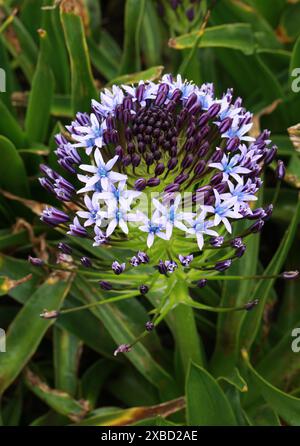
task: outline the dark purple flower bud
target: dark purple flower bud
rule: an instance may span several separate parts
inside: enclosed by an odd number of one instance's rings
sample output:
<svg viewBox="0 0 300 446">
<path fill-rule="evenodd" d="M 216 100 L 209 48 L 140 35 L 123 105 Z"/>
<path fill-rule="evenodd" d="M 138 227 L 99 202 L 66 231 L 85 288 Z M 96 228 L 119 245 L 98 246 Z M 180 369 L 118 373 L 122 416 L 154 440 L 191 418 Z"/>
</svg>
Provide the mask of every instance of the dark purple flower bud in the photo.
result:
<svg viewBox="0 0 300 446">
<path fill-rule="evenodd" d="M 135 185 L 134 186 L 137 191 L 141 191 L 144 190 L 147 185 L 147 181 L 143 178 L 139 178 L 139 179 L 135 181 Z"/>
<path fill-rule="evenodd" d="M 259 301 L 259 299 L 254 299 L 256 300 L 251 301 L 244 305 L 244 309 L 247 311 L 251 311 L 254 307 L 258 305 Z"/>
<path fill-rule="evenodd" d="M 160 183 L 160 179 L 156 177 L 154 177 L 150 178 L 147 182 L 147 186 L 151 187 L 155 187 L 159 185 Z"/>
<path fill-rule="evenodd" d="M 187 174 L 182 173 L 176 177 L 174 181 L 175 183 L 179 184 L 183 184 L 189 177 L 189 175 Z"/>
<path fill-rule="evenodd" d="M 250 234 L 251 233 L 255 233 L 260 232 L 264 225 L 264 221 L 260 219 L 261 220 L 257 220 L 249 229 Z"/>
<path fill-rule="evenodd" d="M 207 113 L 203 113 L 200 117 L 198 121 L 198 126 L 200 127 L 204 125 L 209 121 L 210 117 L 211 116 Z"/>
<path fill-rule="evenodd" d="M 287 280 L 293 280 L 298 278 L 299 276 L 299 271 L 297 270 L 293 271 L 286 271 L 281 274 L 281 277 Z"/>
<path fill-rule="evenodd" d="M 82 257 L 81 257 L 80 261 L 83 266 L 87 268 L 88 268 L 92 267 L 92 263 L 90 259 L 90 258 L 84 256 Z"/>
<path fill-rule="evenodd" d="M 122 160 L 122 164 L 126 167 L 130 165 L 131 163 L 131 157 L 130 155 L 126 155 Z"/>
<path fill-rule="evenodd" d="M 219 131 L 221 134 L 225 133 L 229 130 L 232 125 L 233 119 L 228 117 L 229 118 L 225 118 L 221 123 L 219 127 Z"/>
<path fill-rule="evenodd" d="M 124 151 L 122 147 L 122 145 L 121 147 L 120 145 L 116 147 L 115 150 L 115 154 L 119 156 L 119 157 L 121 160 L 124 154 Z"/>
<path fill-rule="evenodd" d="M 127 353 L 131 351 L 131 348 L 129 344 L 121 344 L 114 352 L 114 356 L 116 356 L 120 353 Z"/>
<path fill-rule="evenodd" d="M 172 183 L 167 186 L 166 187 L 164 190 L 165 192 L 170 193 L 178 192 L 180 189 L 180 184 L 176 183 Z"/>
<path fill-rule="evenodd" d="M 232 264 L 232 260 L 230 259 L 222 261 L 216 263 L 215 267 L 215 271 L 216 270 L 221 272 L 227 270 L 231 265 Z"/>
<path fill-rule="evenodd" d="M 224 237 L 222 236 L 215 236 L 217 237 L 212 237 L 210 240 L 211 247 L 212 246 L 216 248 L 218 248 L 222 246 L 224 242 Z"/>
<path fill-rule="evenodd" d="M 206 162 L 204 160 L 200 160 L 195 167 L 194 170 L 195 175 L 200 176 L 204 171 L 206 167 Z"/>
<path fill-rule="evenodd" d="M 270 204 L 264 208 L 265 214 L 264 218 L 263 216 L 264 221 L 266 221 L 271 217 L 273 210 L 273 206 L 274 205 Z"/>
<path fill-rule="evenodd" d="M 145 325 L 146 330 L 149 332 L 153 331 L 154 327 L 155 327 L 152 321 L 147 321 Z"/>
<path fill-rule="evenodd" d="M 231 241 L 231 246 L 234 248 L 239 248 L 244 245 L 243 242 L 242 238 L 241 237 L 237 237 Z"/>
<path fill-rule="evenodd" d="M 88 234 L 86 229 L 79 223 L 78 219 L 75 218 L 73 222 L 73 223 L 70 224 L 68 234 L 77 237 L 87 237 Z"/>
<path fill-rule="evenodd" d="M 44 209 L 41 218 L 42 221 L 50 225 L 55 226 L 59 225 L 60 224 L 65 223 L 69 221 L 69 216 L 65 213 L 62 211 L 52 207 L 53 208 L 48 208 Z"/>
<path fill-rule="evenodd" d="M 49 178 L 53 180 L 53 181 L 59 178 L 60 176 L 59 174 L 52 169 L 46 165 L 44 164 L 40 164 L 40 166 L 39 166 L 42 173 L 43 173 Z"/>
<path fill-rule="evenodd" d="M 185 256 L 179 255 L 178 257 L 180 261 L 180 262 L 184 267 L 188 267 L 192 261 L 193 259 L 193 255 L 192 254 Z"/>
<path fill-rule="evenodd" d="M 43 266 L 44 262 L 42 259 L 33 257 L 32 256 L 28 256 L 28 261 L 34 266 Z"/>
<path fill-rule="evenodd" d="M 252 213 L 247 213 L 247 218 L 251 220 L 261 219 L 265 217 L 266 217 L 266 213 L 264 209 L 262 208 L 257 208 L 253 210 Z"/>
<path fill-rule="evenodd" d="M 223 178 L 223 176 L 222 172 L 219 172 L 217 173 L 211 178 L 210 183 L 211 186 L 215 186 L 221 182 Z"/>
<path fill-rule="evenodd" d="M 271 149 L 267 150 L 264 160 L 266 165 L 270 164 L 274 159 L 276 157 L 277 151 L 277 147 L 275 146 L 274 145 Z"/>
<path fill-rule="evenodd" d="M 149 166 L 153 164 L 154 160 L 153 154 L 151 153 L 147 153 L 145 157 L 146 165 Z"/>
<path fill-rule="evenodd" d="M 73 158 L 67 157 L 65 158 L 60 158 L 58 161 L 58 162 L 61 166 L 62 167 L 69 172 L 73 174 L 76 173 L 76 170 L 73 165 L 74 163 L 72 159 Z"/>
<path fill-rule="evenodd" d="M 214 189 L 217 190 L 218 193 L 221 194 L 228 190 L 228 186 L 226 182 L 223 182 L 216 185 Z"/>
<path fill-rule="evenodd" d="M 124 272 L 126 265 L 125 263 L 120 264 L 118 261 L 114 261 L 112 264 L 112 268 L 113 272 L 117 275 L 119 275 Z"/>
<path fill-rule="evenodd" d="M 235 256 L 239 258 L 243 256 L 246 250 L 246 247 L 243 243 L 243 245 L 237 248 L 235 252 Z"/>
<path fill-rule="evenodd" d="M 207 279 L 202 279 L 197 282 L 197 287 L 201 288 L 205 287 L 207 283 Z"/>
<path fill-rule="evenodd" d="M 140 261 L 138 257 L 137 256 L 133 256 L 130 260 L 130 264 L 134 267 L 136 267 L 140 265 Z"/>
<path fill-rule="evenodd" d="M 195 93 L 191 93 L 191 94 L 188 98 L 185 104 L 185 108 L 188 109 L 189 109 L 194 105 L 196 104 L 198 98 L 196 94 Z"/>
<path fill-rule="evenodd" d="M 188 154 L 183 160 L 181 164 L 181 166 L 183 169 L 187 169 L 188 168 L 193 164 L 194 160 L 194 158 L 192 154 Z"/>
<path fill-rule="evenodd" d="M 167 260 L 164 262 L 166 267 L 167 267 L 167 271 L 170 273 L 173 273 L 178 267 L 177 263 L 175 261 Z"/>
<path fill-rule="evenodd" d="M 194 19 L 195 14 L 194 12 L 194 8 L 192 7 L 190 8 L 186 11 L 186 15 L 189 21 L 193 21 Z"/>
<path fill-rule="evenodd" d="M 204 157 L 207 153 L 209 149 L 209 147 L 210 147 L 208 142 L 207 141 L 203 143 L 200 147 L 197 152 L 197 156 L 202 157 Z"/>
<path fill-rule="evenodd" d="M 69 247 L 69 245 L 62 242 L 59 242 L 58 245 L 58 249 L 59 249 L 64 253 L 68 255 L 71 255 L 73 250 L 72 249 L 70 245 Z"/>
<path fill-rule="evenodd" d="M 211 119 L 217 116 L 221 109 L 221 104 L 217 103 L 215 103 L 210 106 L 207 112 L 207 113 Z"/>
<path fill-rule="evenodd" d="M 143 295 L 147 294 L 148 290 L 149 292 L 149 287 L 146 285 L 141 285 L 139 288 L 140 293 Z"/>
<path fill-rule="evenodd" d="M 156 167 L 155 168 L 155 175 L 158 176 L 160 175 L 164 172 L 165 168 L 164 164 L 162 163 L 158 163 Z"/>
<path fill-rule="evenodd" d="M 149 263 L 149 257 L 145 252 L 139 251 L 137 254 L 137 256 L 140 262 L 145 264 L 148 263 Z"/>
<path fill-rule="evenodd" d="M 279 160 L 278 161 L 276 171 L 276 175 L 279 180 L 282 180 L 284 178 L 286 170 L 283 161 Z"/>
<path fill-rule="evenodd" d="M 111 283 L 104 281 L 99 281 L 99 286 L 104 290 L 109 291 L 113 288 Z"/>
<path fill-rule="evenodd" d="M 157 96 L 155 100 L 155 105 L 157 106 L 161 106 L 165 101 L 167 97 L 169 90 L 169 86 L 166 84 L 162 84 L 164 83 L 160 84 L 158 89 Z"/>
<path fill-rule="evenodd" d="M 139 103 L 140 102 L 144 99 L 143 98 L 145 90 L 145 85 L 143 84 L 141 84 L 137 87 L 136 92 L 136 97 Z"/>
<path fill-rule="evenodd" d="M 124 109 L 131 110 L 132 108 L 132 100 L 130 96 L 127 96 L 123 101 L 123 105 Z"/>
<path fill-rule="evenodd" d="M 213 154 L 210 160 L 210 162 L 217 163 L 221 161 L 223 156 L 223 151 L 219 149 L 216 149 L 216 150 Z"/>
<path fill-rule="evenodd" d="M 166 275 L 168 271 L 168 269 L 165 263 L 161 260 L 160 259 L 159 263 L 156 268 L 157 268 L 160 274 Z"/>
<path fill-rule="evenodd" d="M 239 146 L 240 142 L 240 139 L 238 137 L 234 137 L 230 139 L 229 139 L 227 143 L 226 150 L 226 151 L 230 152 L 234 152 Z"/>
<path fill-rule="evenodd" d="M 132 163 L 133 166 L 136 167 L 140 164 L 141 160 L 141 156 L 135 153 L 136 154 L 133 154 L 131 159 Z"/>
<path fill-rule="evenodd" d="M 156 150 L 153 154 L 155 160 L 158 161 L 161 157 L 161 152 L 158 150 Z"/>
<path fill-rule="evenodd" d="M 171 158 L 168 162 L 167 166 L 169 170 L 172 170 L 177 166 L 178 160 L 177 158 Z"/>
<path fill-rule="evenodd" d="M 46 189 L 47 191 L 51 193 L 55 193 L 53 184 L 51 182 L 48 178 L 43 178 L 45 177 L 38 179 L 42 187 Z"/>
<path fill-rule="evenodd" d="M 176 102 L 174 103 L 179 102 L 177 101 L 181 98 L 182 94 L 181 90 L 177 88 L 177 90 L 176 88 L 172 94 L 171 98 L 171 102 L 172 101 Z"/>
<path fill-rule="evenodd" d="M 69 193 L 73 193 L 75 192 L 75 188 L 74 188 L 73 184 L 72 184 L 68 181 L 62 177 L 59 177 L 55 182 L 55 186 L 56 188 L 60 188 L 65 189 L 65 190 L 71 192 Z"/>
</svg>

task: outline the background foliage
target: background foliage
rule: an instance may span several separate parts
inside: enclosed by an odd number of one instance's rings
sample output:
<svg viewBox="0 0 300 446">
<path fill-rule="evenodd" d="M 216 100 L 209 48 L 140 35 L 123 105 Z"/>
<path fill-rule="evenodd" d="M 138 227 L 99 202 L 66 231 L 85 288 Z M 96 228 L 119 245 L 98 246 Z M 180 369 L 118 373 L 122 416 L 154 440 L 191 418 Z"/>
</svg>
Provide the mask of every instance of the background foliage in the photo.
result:
<svg viewBox="0 0 300 446">
<path fill-rule="evenodd" d="M 0 422 L 4 425 L 123 425 L 127 424 L 166 425 L 300 425 L 300 355 L 291 350 L 291 329 L 300 326 L 299 282 L 245 280 L 232 282 L 221 280 L 199 291 L 198 302 L 224 306 L 241 305 L 253 298 L 261 298 L 255 311 L 212 314 L 201 310 L 196 312 L 197 338 L 202 354 L 197 354 L 189 348 L 195 344 L 187 319 L 172 325 L 172 313 L 157 331 L 136 346 L 130 354 L 114 358 L 112 353 L 117 344 L 130 341 L 142 331 L 147 317 L 147 306 L 141 299 L 65 314 L 54 323 L 38 318 L 44 308 L 72 307 L 96 297 L 97 290 L 88 291 L 78 277 L 72 282 L 57 275 L 47 277 L 26 262 L 27 254 L 34 252 L 45 259 L 60 235 L 41 224 L 38 216 L 43 204 L 52 200 L 40 187 L 37 179 L 39 165 L 46 157 L 49 165 L 54 165 L 54 134 L 79 111 L 89 110 L 90 99 L 98 96 L 99 89 L 114 83 L 129 83 L 144 79 L 157 79 L 163 71 L 181 74 L 197 83 L 213 81 L 219 94 L 231 86 L 255 115 L 255 134 L 262 128 L 269 128 L 287 166 L 287 174 L 279 192 L 273 216 L 260 235 L 252 239 L 246 255 L 230 270 L 230 274 L 250 275 L 263 273 L 272 276 L 299 264 L 299 225 L 300 145 L 295 126 L 300 120 L 300 93 L 292 92 L 293 70 L 300 67 L 300 2 L 283 0 L 222 0 L 211 2 L 202 1 L 200 18 L 192 24 L 184 18 L 157 14 L 158 0 L 62 0 L 51 7 L 51 0 L 1 0 L 0 5 L 0 67 L 6 71 L 7 92 L 0 92 L 0 326 L 7 330 L 7 353 L 0 353 L 0 387 L 1 401 Z M 277 194 L 272 165 L 266 175 L 262 203 L 270 203 Z M 207 8 L 211 13 L 204 29 Z"/>
</svg>

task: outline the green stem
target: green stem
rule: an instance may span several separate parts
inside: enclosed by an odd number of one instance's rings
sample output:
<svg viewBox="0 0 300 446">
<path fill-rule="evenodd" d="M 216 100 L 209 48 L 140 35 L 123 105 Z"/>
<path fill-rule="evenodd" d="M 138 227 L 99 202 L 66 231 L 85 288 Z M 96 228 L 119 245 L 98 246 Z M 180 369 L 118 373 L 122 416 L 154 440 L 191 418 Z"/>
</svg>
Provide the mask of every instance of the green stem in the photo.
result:
<svg viewBox="0 0 300 446">
<path fill-rule="evenodd" d="M 83 305 L 63 310 L 60 311 L 60 315 L 63 314 L 69 313 L 82 310 L 91 308 L 95 306 L 106 304 L 122 300 L 127 299 L 134 297 L 138 293 L 134 292 L 132 292 L 125 295 L 119 296 L 114 297 L 103 300 L 98 301 Z"/>
<path fill-rule="evenodd" d="M 174 301 L 177 301 L 178 303 L 167 317 L 172 332 L 179 352 L 183 368 L 186 374 L 190 362 L 192 361 L 197 364 L 203 366 L 205 361 L 203 348 L 200 336 L 197 330 L 194 313 L 194 310 L 190 307 L 181 303 L 185 301 L 188 289 L 185 283 L 180 279 L 172 291 Z M 172 300 L 172 294 L 169 299 Z"/>
</svg>

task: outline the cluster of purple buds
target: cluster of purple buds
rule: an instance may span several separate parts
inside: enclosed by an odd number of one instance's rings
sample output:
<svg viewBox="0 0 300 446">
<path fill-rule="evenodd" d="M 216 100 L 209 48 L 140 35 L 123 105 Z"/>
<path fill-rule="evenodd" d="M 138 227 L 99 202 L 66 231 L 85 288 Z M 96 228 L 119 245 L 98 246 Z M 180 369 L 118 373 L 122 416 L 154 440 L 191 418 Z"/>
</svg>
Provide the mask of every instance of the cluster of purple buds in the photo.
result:
<svg viewBox="0 0 300 446">
<path fill-rule="evenodd" d="M 157 0 L 157 9 L 159 16 L 165 19 L 171 28 L 179 32 L 183 33 L 190 30 L 192 25 L 196 25 L 197 21 L 203 17 L 205 10 L 203 10 L 204 4 L 201 0 L 189 0 L 188 2 L 185 0 L 167 0 L 166 2 L 161 0 Z"/>
<path fill-rule="evenodd" d="M 177 263 L 174 261 L 170 260 L 166 260 L 164 261 L 160 260 L 158 265 L 156 267 L 160 274 L 161 274 L 165 275 L 169 273 L 172 274 L 178 267 Z"/>
</svg>

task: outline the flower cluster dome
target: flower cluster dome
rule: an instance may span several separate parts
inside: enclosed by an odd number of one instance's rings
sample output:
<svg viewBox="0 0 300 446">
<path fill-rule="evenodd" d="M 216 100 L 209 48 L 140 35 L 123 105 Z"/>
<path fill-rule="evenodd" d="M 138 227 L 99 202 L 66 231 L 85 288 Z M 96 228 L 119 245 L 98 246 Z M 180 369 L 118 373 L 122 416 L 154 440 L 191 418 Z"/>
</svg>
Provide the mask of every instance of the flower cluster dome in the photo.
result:
<svg viewBox="0 0 300 446">
<path fill-rule="evenodd" d="M 95 246 L 105 243 L 114 234 L 122 232 L 129 236 L 132 227 L 136 238 L 136 228 L 140 231 L 139 237 L 144 234 L 149 249 L 157 238 L 167 240 L 184 235 L 195 240 L 200 251 L 208 243 L 213 245 L 232 232 L 232 222 L 242 219 L 255 219 L 261 223 L 269 215 L 270 209 L 252 209 L 262 183 L 261 174 L 263 167 L 274 159 L 277 148 L 271 144 L 269 131 L 264 131 L 256 140 L 248 135 L 252 125 L 252 115 L 244 109 L 240 97 L 234 100 L 232 90 L 225 92 L 221 98 L 215 98 L 213 84 L 204 84 L 199 87 L 190 82 L 182 80 L 181 76 L 164 75 L 159 83 L 141 82 L 136 86 L 123 85 L 104 90 L 100 96 L 100 101 L 92 100 L 92 114 L 77 113 L 75 120 L 66 127 L 67 134 L 56 135 L 58 163 L 81 182 L 79 188 L 48 167 L 42 166 L 45 177 L 40 180 L 42 184 L 64 202 L 76 201 L 79 205 L 68 230 L 69 234 L 77 236 L 93 236 Z M 66 224 L 70 215 L 52 208 L 44 211 L 42 220 L 51 224 Z M 148 212 L 142 212 L 139 205 L 142 194 L 146 196 Z"/>
</svg>

